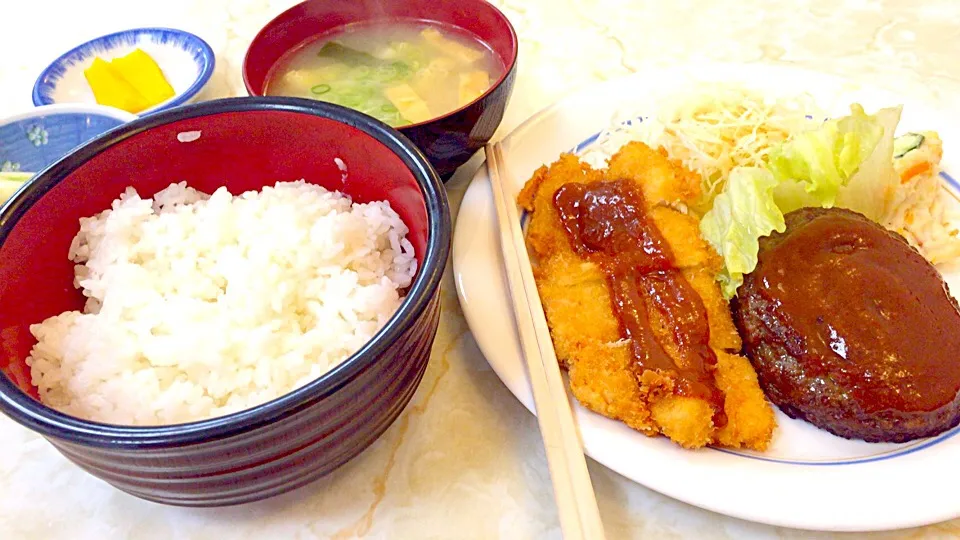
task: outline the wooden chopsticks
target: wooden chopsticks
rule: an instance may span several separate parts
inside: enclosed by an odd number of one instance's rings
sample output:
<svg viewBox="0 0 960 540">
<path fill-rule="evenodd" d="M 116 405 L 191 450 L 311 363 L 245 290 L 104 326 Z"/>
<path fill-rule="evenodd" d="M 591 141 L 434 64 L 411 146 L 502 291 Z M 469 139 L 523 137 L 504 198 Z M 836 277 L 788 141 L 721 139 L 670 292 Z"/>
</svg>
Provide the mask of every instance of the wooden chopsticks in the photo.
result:
<svg viewBox="0 0 960 540">
<path fill-rule="evenodd" d="M 510 190 L 500 143 L 486 146 L 486 161 L 498 217 L 501 246 L 517 325 L 531 383 L 540 431 L 545 446 L 548 465 L 553 484 L 563 537 L 568 540 L 603 540 L 604 534 L 595 495 L 587 468 L 571 407 L 560 371 L 526 249 L 517 206 Z"/>
</svg>

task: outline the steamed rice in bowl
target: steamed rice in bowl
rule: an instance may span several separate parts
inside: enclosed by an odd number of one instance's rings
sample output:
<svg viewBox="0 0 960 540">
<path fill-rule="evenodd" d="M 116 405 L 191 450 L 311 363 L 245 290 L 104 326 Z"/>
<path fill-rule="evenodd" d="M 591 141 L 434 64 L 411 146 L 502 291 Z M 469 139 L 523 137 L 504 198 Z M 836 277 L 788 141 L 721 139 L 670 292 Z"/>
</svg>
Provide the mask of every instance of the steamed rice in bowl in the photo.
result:
<svg viewBox="0 0 960 540">
<path fill-rule="evenodd" d="M 149 425 L 182 423 L 233 413 L 272 400 L 310 382 L 337 366 L 371 339 L 398 308 L 416 272 L 416 262 L 405 224 L 387 202 L 354 203 L 346 196 L 299 180 L 233 196 L 223 187 L 209 196 L 181 184 L 172 184 L 151 199 L 143 199 L 130 187 L 105 212 L 82 220 L 68 257 L 76 263 L 74 284 L 88 298 L 83 312 L 69 311 L 30 326 L 37 343 L 26 361 L 44 404 L 80 418 L 114 424 Z"/>
</svg>

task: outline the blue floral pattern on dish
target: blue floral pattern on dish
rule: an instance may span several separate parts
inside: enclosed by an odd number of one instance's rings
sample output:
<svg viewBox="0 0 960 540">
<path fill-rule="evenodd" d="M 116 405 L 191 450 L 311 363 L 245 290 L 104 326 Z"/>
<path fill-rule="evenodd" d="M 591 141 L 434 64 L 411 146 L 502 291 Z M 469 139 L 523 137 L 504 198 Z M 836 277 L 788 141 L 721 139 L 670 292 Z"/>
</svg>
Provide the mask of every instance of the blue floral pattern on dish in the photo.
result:
<svg viewBox="0 0 960 540">
<path fill-rule="evenodd" d="M 0 172 L 38 172 L 55 162 L 75 148 L 102 133 L 124 123 L 121 119 L 87 112 L 51 112 L 49 113 L 13 121 L 0 126 Z"/>
<path fill-rule="evenodd" d="M 0 172 L 16 172 L 20 171 L 20 164 L 7 160 L 0 163 Z"/>
<path fill-rule="evenodd" d="M 49 142 L 49 133 L 39 124 L 28 129 L 27 134 L 27 139 L 36 147 L 44 145 Z"/>
</svg>

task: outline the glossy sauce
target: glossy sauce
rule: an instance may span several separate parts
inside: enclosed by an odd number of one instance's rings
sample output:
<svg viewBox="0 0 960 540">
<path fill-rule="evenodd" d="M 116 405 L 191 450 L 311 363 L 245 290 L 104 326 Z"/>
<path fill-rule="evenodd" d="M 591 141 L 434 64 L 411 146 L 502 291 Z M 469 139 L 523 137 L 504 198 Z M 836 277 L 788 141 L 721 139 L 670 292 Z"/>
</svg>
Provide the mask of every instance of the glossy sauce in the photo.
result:
<svg viewBox="0 0 960 540">
<path fill-rule="evenodd" d="M 633 369 L 638 378 L 646 369 L 674 372 L 678 383 L 675 389 L 676 394 L 706 399 L 715 408 L 714 423 L 719 426 L 727 424 L 723 409 L 723 396 L 713 380 L 717 357 L 709 347 L 709 329 L 706 310 L 699 296 L 676 267 L 670 247 L 644 209 L 642 193 L 629 180 L 584 184 L 572 183 L 562 186 L 555 194 L 554 203 L 573 249 L 582 257 L 599 265 L 607 276 L 614 310 L 619 320 L 622 336 L 630 340 L 634 360 Z M 677 358 L 670 355 L 652 327 L 650 315 L 653 311 L 658 314 L 667 328 L 671 329 Z"/>
<path fill-rule="evenodd" d="M 948 296 L 938 271 L 900 239 L 880 227 L 850 214 L 827 214 L 814 219 L 771 248 L 762 252 L 756 272 L 761 292 L 773 305 L 767 316 L 777 319 L 777 340 L 793 356 L 799 359 L 809 375 L 831 380 L 846 388 L 866 414 L 893 409 L 905 411 L 933 411 L 953 401 L 960 385 L 960 313 Z"/>
</svg>

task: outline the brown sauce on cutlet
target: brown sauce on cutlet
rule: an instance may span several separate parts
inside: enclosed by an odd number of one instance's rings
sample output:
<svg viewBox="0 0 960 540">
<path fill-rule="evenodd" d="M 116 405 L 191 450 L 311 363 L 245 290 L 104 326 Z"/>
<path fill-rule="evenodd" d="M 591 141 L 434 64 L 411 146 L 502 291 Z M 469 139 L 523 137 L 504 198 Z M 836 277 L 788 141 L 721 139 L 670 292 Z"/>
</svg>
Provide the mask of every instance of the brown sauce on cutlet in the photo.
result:
<svg viewBox="0 0 960 540">
<path fill-rule="evenodd" d="M 727 421 L 723 407 L 723 396 L 713 380 L 718 358 L 708 345 L 710 335 L 706 309 L 701 299 L 674 263 L 675 259 L 666 240 L 646 212 L 641 191 L 631 181 L 620 181 L 565 184 L 555 192 L 554 203 L 573 249 L 583 258 L 597 264 L 604 271 L 610 287 L 613 309 L 619 320 L 622 336 L 630 340 L 634 362 L 631 366 L 638 377 L 648 368 L 675 374 L 676 394 L 704 399 L 714 407 L 714 425 L 723 426 Z M 675 359 L 669 355 L 651 327 L 650 314 L 654 310 L 667 322 L 680 357 Z"/>
<path fill-rule="evenodd" d="M 784 236 L 782 241 L 760 254 L 756 280 L 760 294 L 770 301 L 762 320 L 779 344 L 802 364 L 807 376 L 828 379 L 847 392 L 867 414 L 888 410 L 911 411 L 934 411 L 954 401 L 960 384 L 960 315 L 936 269 L 899 237 L 851 212 L 834 213 L 819 216 Z"/>
</svg>

